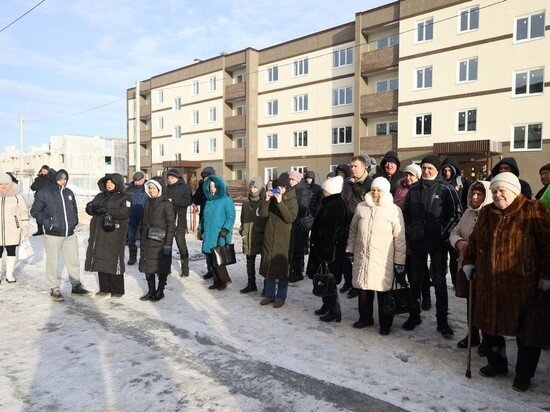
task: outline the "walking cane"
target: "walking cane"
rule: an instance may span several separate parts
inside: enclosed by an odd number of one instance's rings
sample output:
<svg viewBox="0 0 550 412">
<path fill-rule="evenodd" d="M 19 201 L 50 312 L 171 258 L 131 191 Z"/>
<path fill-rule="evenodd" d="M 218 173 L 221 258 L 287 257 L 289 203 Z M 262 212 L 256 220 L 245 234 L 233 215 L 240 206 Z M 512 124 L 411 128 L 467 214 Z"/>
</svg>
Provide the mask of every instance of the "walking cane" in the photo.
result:
<svg viewBox="0 0 550 412">
<path fill-rule="evenodd" d="M 465 377 L 471 378 L 471 360 L 472 338 L 472 310 L 473 304 L 472 300 L 473 290 L 473 278 L 468 281 L 469 286 L 468 287 L 468 342 L 467 365 Z"/>
</svg>

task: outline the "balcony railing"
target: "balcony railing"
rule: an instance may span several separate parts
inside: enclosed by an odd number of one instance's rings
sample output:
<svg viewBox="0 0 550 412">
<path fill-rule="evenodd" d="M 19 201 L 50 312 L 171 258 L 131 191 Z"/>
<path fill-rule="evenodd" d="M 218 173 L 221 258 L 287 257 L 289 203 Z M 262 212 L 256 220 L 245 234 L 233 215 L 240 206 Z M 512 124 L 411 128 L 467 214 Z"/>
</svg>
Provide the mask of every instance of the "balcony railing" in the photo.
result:
<svg viewBox="0 0 550 412">
<path fill-rule="evenodd" d="M 152 132 L 149 128 L 149 130 L 140 130 L 140 143 L 149 143 L 151 140 L 152 136 Z"/>
<path fill-rule="evenodd" d="M 148 168 L 150 168 L 152 165 L 152 156 L 150 155 L 141 155 L 140 159 L 141 161 L 141 167 Z"/>
<path fill-rule="evenodd" d="M 378 116 L 385 115 L 397 112 L 398 104 L 398 91 L 396 90 L 377 93 L 373 93 L 361 96 L 361 117 L 365 118 L 373 116 Z"/>
<path fill-rule="evenodd" d="M 233 148 L 225 149 L 225 162 L 226 164 L 230 164 L 245 163 L 246 161 L 245 152 L 245 148 L 241 147 L 242 148 Z"/>
<path fill-rule="evenodd" d="M 397 68 L 399 59 L 399 45 L 374 50 L 363 53 L 361 57 L 361 75 L 365 77 L 380 72 L 385 71 L 391 68 Z"/>
<path fill-rule="evenodd" d="M 149 105 L 142 105 L 144 106 L 140 106 L 140 117 L 141 119 L 150 117 L 151 115 L 151 106 Z"/>
<path fill-rule="evenodd" d="M 225 93 L 225 101 L 229 102 L 239 100 L 245 99 L 246 95 L 246 82 L 240 82 L 242 83 L 237 83 L 226 86 Z"/>
<path fill-rule="evenodd" d="M 246 130 L 246 115 L 238 115 L 236 116 L 226 117 L 224 126 L 226 134 L 232 134 L 237 132 L 241 132 Z"/>
<path fill-rule="evenodd" d="M 360 153 L 369 153 L 369 155 L 375 157 L 384 156 L 389 150 L 397 151 L 397 135 L 378 135 L 372 136 L 360 137 Z"/>
</svg>

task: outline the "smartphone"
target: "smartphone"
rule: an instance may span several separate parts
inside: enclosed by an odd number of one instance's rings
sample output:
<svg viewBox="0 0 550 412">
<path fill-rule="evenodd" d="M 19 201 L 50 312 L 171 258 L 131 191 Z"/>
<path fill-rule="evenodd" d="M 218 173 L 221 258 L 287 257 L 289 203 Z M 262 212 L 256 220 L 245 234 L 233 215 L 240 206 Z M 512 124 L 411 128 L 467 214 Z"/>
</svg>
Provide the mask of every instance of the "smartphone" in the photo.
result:
<svg viewBox="0 0 550 412">
<path fill-rule="evenodd" d="M 275 195 L 280 195 L 281 193 L 280 189 L 277 187 L 271 189 L 271 193 Z"/>
</svg>

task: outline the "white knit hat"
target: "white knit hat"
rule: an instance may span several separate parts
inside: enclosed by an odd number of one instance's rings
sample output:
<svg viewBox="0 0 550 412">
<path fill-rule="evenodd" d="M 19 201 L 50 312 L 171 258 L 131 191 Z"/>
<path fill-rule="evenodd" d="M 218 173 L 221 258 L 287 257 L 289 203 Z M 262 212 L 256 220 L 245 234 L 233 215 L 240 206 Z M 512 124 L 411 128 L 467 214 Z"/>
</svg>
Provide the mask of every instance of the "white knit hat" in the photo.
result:
<svg viewBox="0 0 550 412">
<path fill-rule="evenodd" d="M 385 193 L 390 193 L 390 182 L 384 177 L 378 177 L 373 180 L 373 181 L 371 185 L 371 190 L 375 188 L 382 190 Z"/>
<path fill-rule="evenodd" d="M 412 163 L 406 167 L 404 171 L 404 173 L 409 173 L 413 175 L 418 179 L 420 179 L 421 175 L 421 167 L 414 163 Z"/>
<path fill-rule="evenodd" d="M 498 174 L 491 180 L 490 187 L 491 191 L 498 187 L 503 187 L 509 190 L 516 195 L 519 195 L 521 192 L 521 186 L 518 177 L 514 174 L 510 172 L 503 172 Z"/>
<path fill-rule="evenodd" d="M 340 193 L 342 192 L 343 184 L 344 180 L 343 180 L 342 176 L 336 176 L 326 180 L 322 186 L 324 191 L 325 191 L 331 195 L 335 194 Z"/>
</svg>

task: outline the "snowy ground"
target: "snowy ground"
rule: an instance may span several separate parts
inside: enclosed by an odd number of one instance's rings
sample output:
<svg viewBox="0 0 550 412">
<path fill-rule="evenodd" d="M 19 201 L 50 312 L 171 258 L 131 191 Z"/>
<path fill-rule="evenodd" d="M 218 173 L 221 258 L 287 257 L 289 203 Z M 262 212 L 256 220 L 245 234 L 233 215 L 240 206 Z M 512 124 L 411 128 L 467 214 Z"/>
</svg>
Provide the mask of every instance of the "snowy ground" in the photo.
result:
<svg viewBox="0 0 550 412">
<path fill-rule="evenodd" d="M 228 270 L 234 282 L 224 291 L 208 291 L 209 284 L 200 277 L 205 271 L 204 260 L 191 261 L 191 277 L 170 276 L 165 299 L 156 303 L 139 301 L 146 287 L 143 275 L 133 265 L 126 272 L 126 294 L 122 299 L 70 296 L 70 285 L 64 270 L 62 290 L 66 299 L 63 303 L 51 302 L 44 272 L 45 265 L 42 238 L 31 239 L 37 253 L 30 263 L 19 262 L 16 284 L 0 283 L 2 316 L 0 358 L 0 410 L 77 410 L 94 411 L 117 410 L 324 410 L 550 410 L 550 351 L 543 351 L 531 390 L 523 394 L 511 390 L 516 353 L 514 339 L 507 340 L 511 371 L 508 376 L 490 379 L 481 377 L 477 371 L 486 363 L 473 352 L 472 379 L 465 378 L 466 351 L 456 348 L 456 342 L 466 334 L 465 301 L 454 297 L 450 289 L 450 322 L 455 330 L 455 339 L 445 341 L 436 330 L 434 310 L 423 313 L 423 322 L 413 333 L 401 330 L 405 315 L 396 317 L 391 335 L 381 337 L 377 326 L 359 330 L 351 326 L 358 317 L 356 302 L 341 295 L 343 318 L 340 324 L 319 322 L 312 312 L 320 306 L 320 299 L 312 295 L 309 280 L 290 286 L 287 303 L 281 308 L 261 307 L 259 293 L 241 295 L 238 291 L 247 281 L 243 254 L 238 255 L 239 262 Z M 78 230 L 82 263 L 87 239 L 87 225 L 85 220 Z M 82 273 L 84 286 L 97 290 L 96 274 Z M 199 243 L 191 233 L 188 238 L 190 255 L 200 254 Z"/>
</svg>

